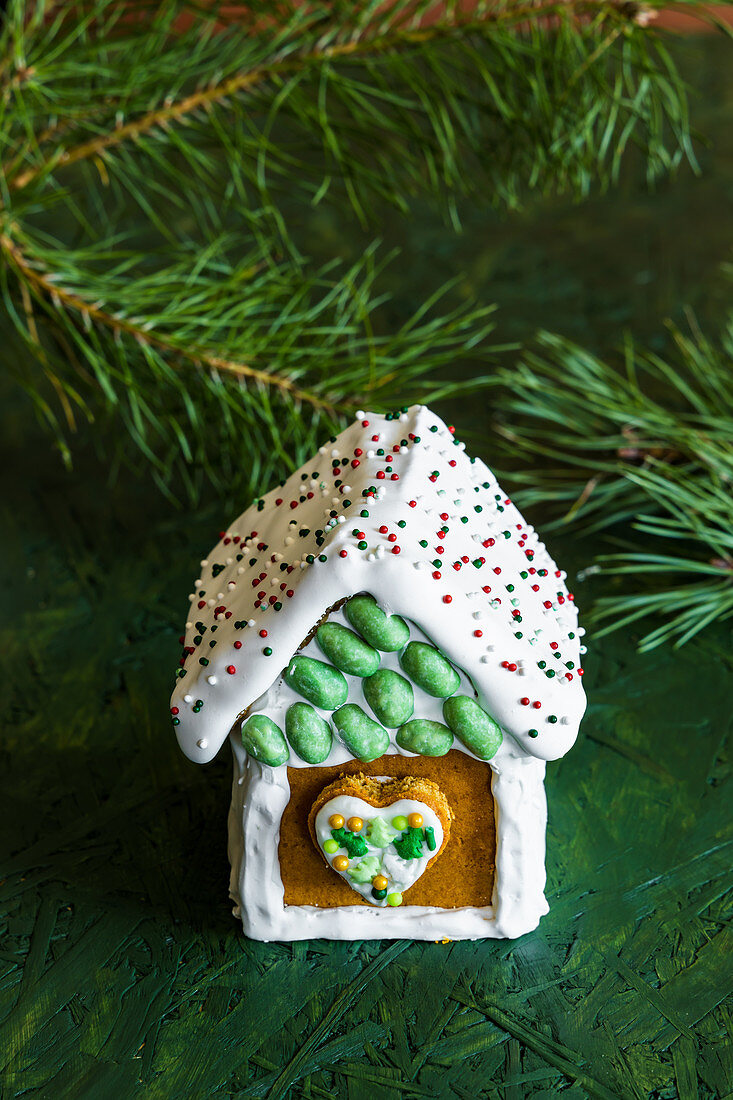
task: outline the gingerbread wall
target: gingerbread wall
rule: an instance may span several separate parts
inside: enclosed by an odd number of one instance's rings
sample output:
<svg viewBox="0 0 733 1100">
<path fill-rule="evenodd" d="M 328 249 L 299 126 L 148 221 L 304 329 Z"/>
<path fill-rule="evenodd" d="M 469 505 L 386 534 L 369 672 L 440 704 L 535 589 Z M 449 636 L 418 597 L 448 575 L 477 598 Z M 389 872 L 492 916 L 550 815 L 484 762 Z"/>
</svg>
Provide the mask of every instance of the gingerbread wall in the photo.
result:
<svg viewBox="0 0 733 1100">
<path fill-rule="evenodd" d="M 440 857 L 404 895 L 405 904 L 456 908 L 466 906 L 481 907 L 490 905 L 492 900 L 496 846 L 494 805 L 491 789 L 491 767 L 453 748 L 445 756 L 436 758 L 388 755 L 370 763 L 354 761 L 335 767 L 288 768 L 290 799 L 282 817 L 278 853 L 286 905 L 312 905 L 322 907 L 368 904 L 334 872 L 330 870 L 314 845 L 308 829 L 308 817 L 311 806 L 322 789 L 340 776 L 359 773 L 403 778 L 412 775 L 429 779 L 438 784 L 445 795 L 455 815 L 449 842 Z"/>
</svg>

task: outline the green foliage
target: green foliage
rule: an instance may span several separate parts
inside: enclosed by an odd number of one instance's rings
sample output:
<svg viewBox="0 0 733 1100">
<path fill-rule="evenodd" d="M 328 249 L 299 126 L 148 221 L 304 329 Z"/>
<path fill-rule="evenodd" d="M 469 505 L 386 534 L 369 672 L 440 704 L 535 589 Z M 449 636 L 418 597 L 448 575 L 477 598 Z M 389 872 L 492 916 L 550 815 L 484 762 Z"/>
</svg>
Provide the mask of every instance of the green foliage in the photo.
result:
<svg viewBox="0 0 733 1100">
<path fill-rule="evenodd" d="M 470 352 L 489 357 L 490 307 L 475 308 L 441 287 L 412 318 L 391 332 L 378 282 L 383 263 L 374 245 L 357 264 L 314 268 L 295 243 L 301 204 L 349 203 L 363 224 L 371 224 L 385 201 L 408 213 L 412 195 L 430 193 L 455 223 L 459 192 L 515 209 L 529 192 L 585 194 L 616 179 L 624 152 L 632 144 L 644 149 L 651 179 L 691 156 L 685 93 L 660 37 L 645 27 L 648 9 L 616 2 L 479 3 L 468 18 L 451 2 L 435 19 L 428 2 L 249 4 L 231 25 L 218 9 L 185 2 L 122 5 L 113 0 L 57 5 L 13 0 L 0 41 L 1 247 L 6 263 L 2 289 L 7 311 L 36 357 L 37 369 L 19 375 L 67 459 L 79 418 L 93 420 L 100 441 L 113 438 L 112 421 L 123 421 L 131 441 L 117 458 L 138 458 L 167 494 L 196 498 L 207 484 L 258 489 L 302 461 L 317 439 L 364 403 L 378 409 L 470 390 L 447 369 Z"/>
<path fill-rule="evenodd" d="M 498 426 L 508 460 L 532 463 L 510 474 L 523 504 L 553 503 L 559 516 L 555 525 L 607 532 L 628 542 L 627 524 L 639 533 L 644 549 L 600 557 L 602 571 L 610 575 L 645 576 L 642 588 L 600 598 L 595 620 L 611 630 L 658 613 L 665 620 L 642 638 L 641 649 L 649 649 L 671 638 L 680 646 L 714 620 L 733 616 L 733 318 L 717 343 L 712 342 L 694 327 L 690 337 L 673 328 L 677 363 L 627 345 L 623 365 L 607 364 L 561 337 L 541 333 L 534 348 L 526 351 L 514 371 L 498 371 L 495 382 L 504 387 L 499 403 L 502 421 Z M 665 546 L 672 539 L 680 549 L 673 555 Z"/>
</svg>

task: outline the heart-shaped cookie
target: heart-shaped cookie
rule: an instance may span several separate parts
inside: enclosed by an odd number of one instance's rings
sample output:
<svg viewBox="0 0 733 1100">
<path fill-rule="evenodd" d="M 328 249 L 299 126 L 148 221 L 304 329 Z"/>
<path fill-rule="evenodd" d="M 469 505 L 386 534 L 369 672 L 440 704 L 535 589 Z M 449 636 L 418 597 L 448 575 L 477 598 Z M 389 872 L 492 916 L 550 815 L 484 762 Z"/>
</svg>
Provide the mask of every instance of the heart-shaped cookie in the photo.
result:
<svg viewBox="0 0 733 1100">
<path fill-rule="evenodd" d="M 354 890 L 369 903 L 380 907 L 402 905 L 404 894 L 438 858 L 448 842 L 453 813 L 439 786 L 428 780 L 409 776 L 399 779 L 358 775 L 344 776 L 324 788 L 312 806 L 309 817 L 309 827 L 313 841 L 328 865 Z"/>
</svg>

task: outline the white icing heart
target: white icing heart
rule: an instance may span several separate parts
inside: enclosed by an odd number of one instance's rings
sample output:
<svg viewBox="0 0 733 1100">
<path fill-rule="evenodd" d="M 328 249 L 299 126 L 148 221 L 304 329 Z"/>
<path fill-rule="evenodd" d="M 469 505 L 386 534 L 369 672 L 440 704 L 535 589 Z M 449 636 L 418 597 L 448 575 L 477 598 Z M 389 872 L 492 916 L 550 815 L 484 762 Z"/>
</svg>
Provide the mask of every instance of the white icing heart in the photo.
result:
<svg viewBox="0 0 733 1100">
<path fill-rule="evenodd" d="M 385 806 L 377 807 L 355 796 L 339 795 L 326 802 L 317 813 L 315 821 L 315 832 L 320 849 L 331 868 L 354 890 L 373 906 L 384 907 L 390 904 L 402 904 L 401 899 L 388 901 L 389 895 L 401 895 L 421 877 L 430 861 L 440 850 L 443 840 L 443 831 L 439 817 L 430 807 L 417 800 L 399 799 Z M 350 818 L 359 817 L 364 825 L 357 835 L 361 837 L 366 848 L 365 852 L 349 857 L 345 846 L 340 846 L 337 851 L 330 852 L 323 846 L 334 839 L 329 819 L 334 815 L 340 815 L 346 823 Z M 393 843 L 405 834 L 391 826 L 393 819 L 400 816 L 406 818 L 417 812 L 423 817 L 421 856 L 406 859 L 401 856 Z M 372 895 L 372 879 L 378 874 L 388 879 L 386 897 L 379 899 Z M 349 866 L 342 872 L 332 865 L 337 856 L 349 858 Z M 435 844 L 434 848 L 429 847 L 425 832 L 432 827 Z M 376 832 L 372 835 L 376 823 Z"/>
</svg>

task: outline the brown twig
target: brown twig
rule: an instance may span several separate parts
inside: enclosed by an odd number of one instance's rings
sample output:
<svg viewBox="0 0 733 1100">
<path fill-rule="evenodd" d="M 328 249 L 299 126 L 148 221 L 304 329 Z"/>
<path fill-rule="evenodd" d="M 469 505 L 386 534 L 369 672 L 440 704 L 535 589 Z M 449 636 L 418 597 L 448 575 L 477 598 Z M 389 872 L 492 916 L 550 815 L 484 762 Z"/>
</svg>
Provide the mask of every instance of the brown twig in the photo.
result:
<svg viewBox="0 0 733 1100">
<path fill-rule="evenodd" d="M 249 382 L 261 384 L 286 394 L 291 398 L 335 414 L 339 412 L 334 404 L 306 390 L 299 388 L 289 379 L 277 374 L 218 356 L 205 349 L 194 347 L 184 348 L 148 331 L 141 325 L 116 317 L 73 292 L 58 286 L 51 277 L 32 264 L 17 244 L 5 233 L 0 233 L 0 248 L 20 278 L 22 287 L 29 287 L 39 296 L 50 299 L 57 308 L 59 304 L 82 315 L 85 322 L 93 321 L 117 334 L 126 334 L 139 342 L 171 356 L 189 360 L 196 366 L 223 372 Z"/>
</svg>

